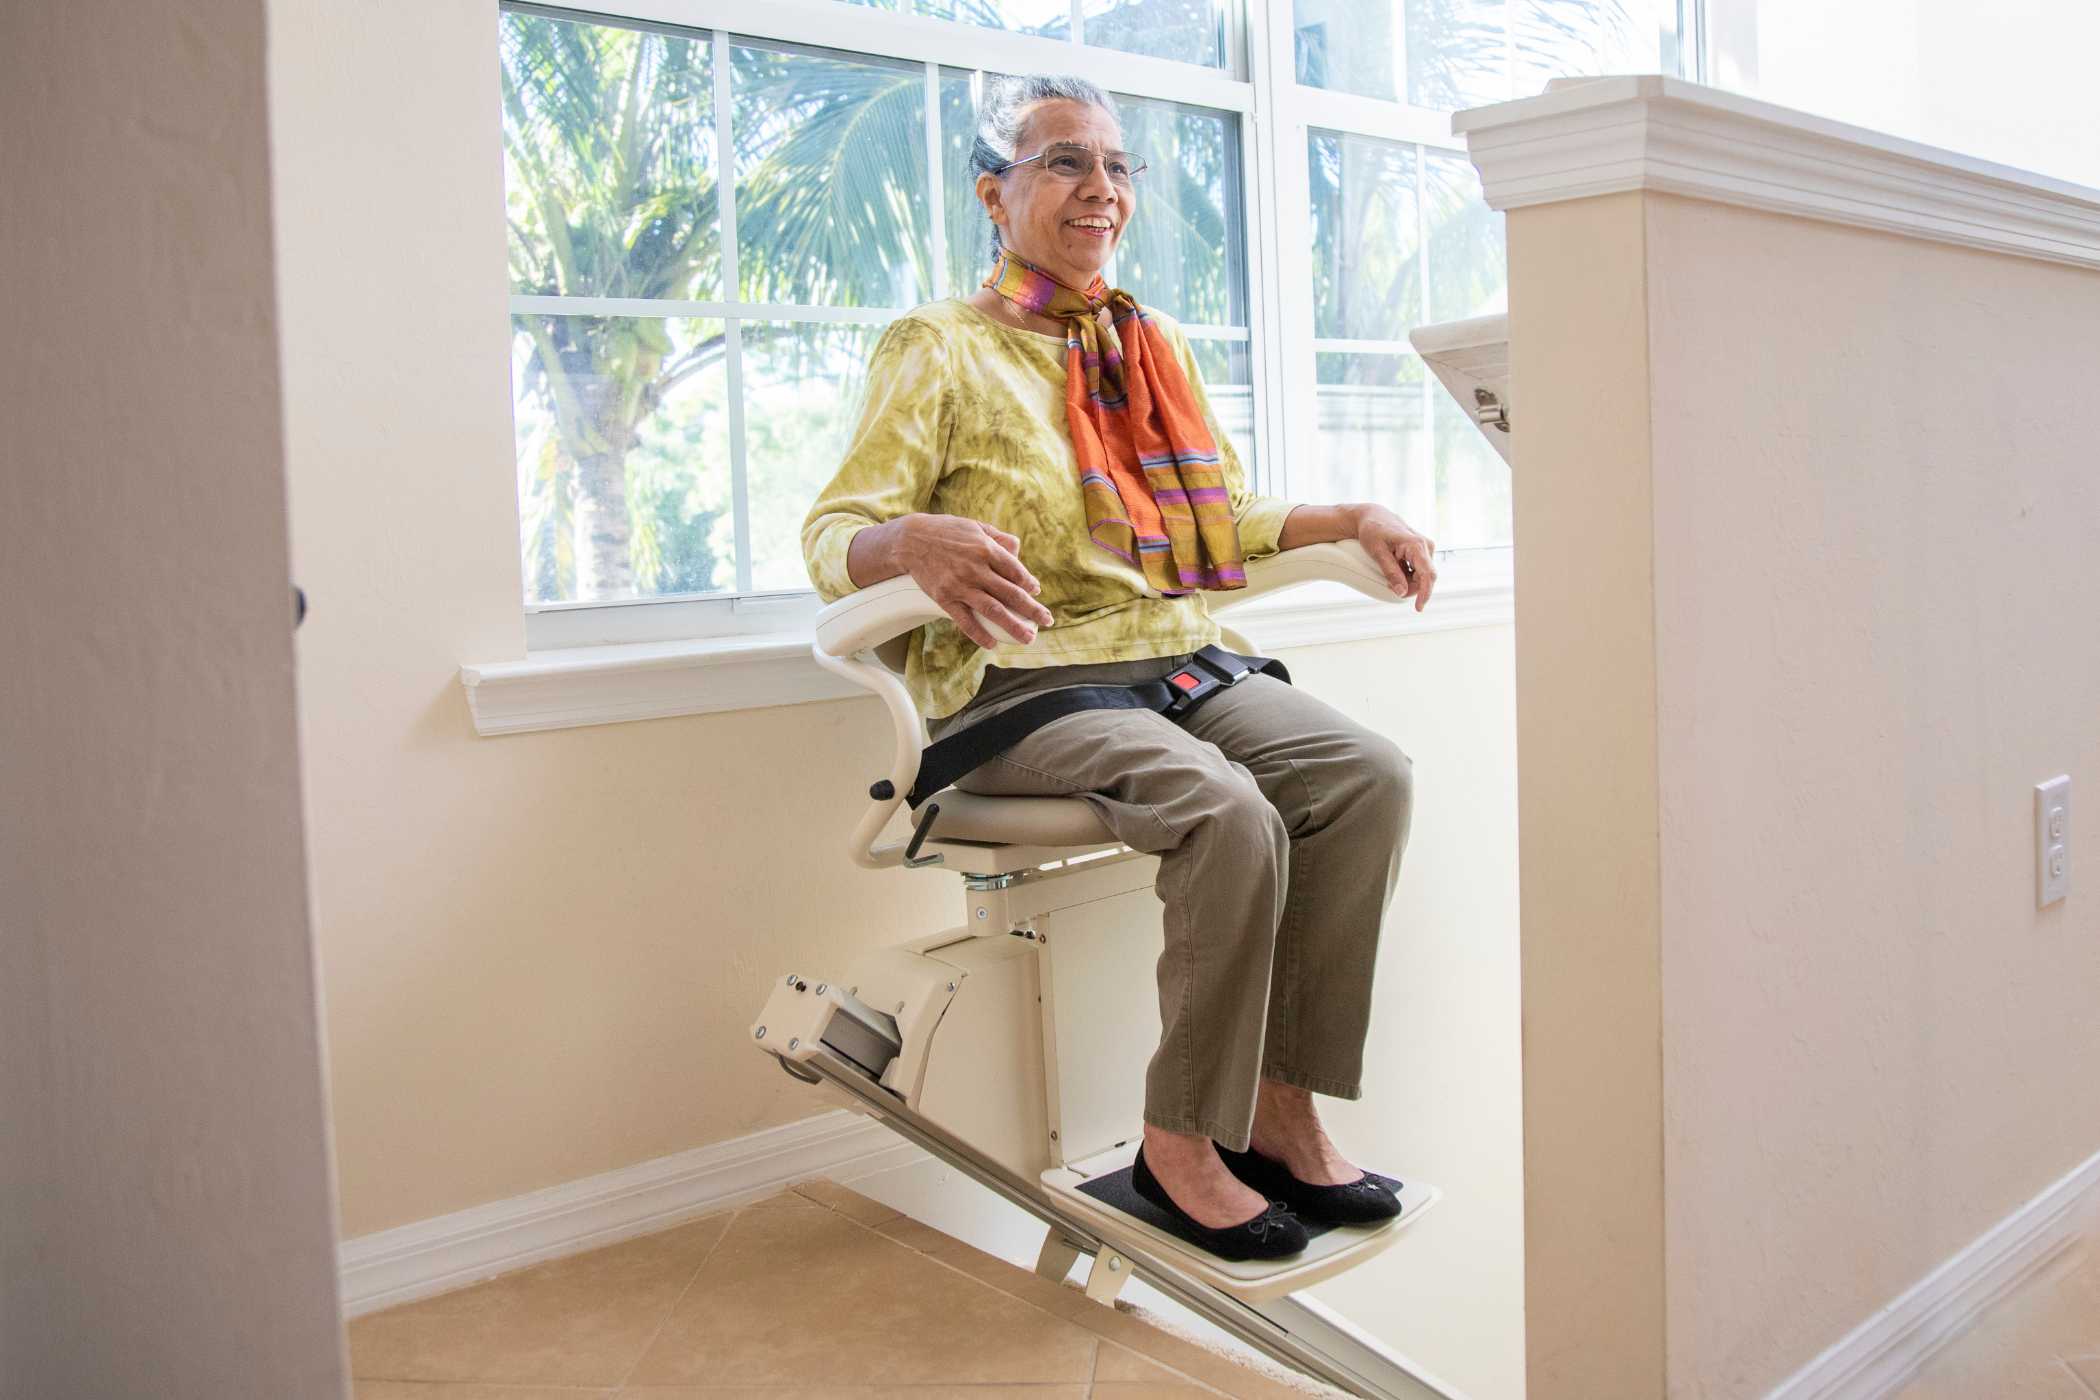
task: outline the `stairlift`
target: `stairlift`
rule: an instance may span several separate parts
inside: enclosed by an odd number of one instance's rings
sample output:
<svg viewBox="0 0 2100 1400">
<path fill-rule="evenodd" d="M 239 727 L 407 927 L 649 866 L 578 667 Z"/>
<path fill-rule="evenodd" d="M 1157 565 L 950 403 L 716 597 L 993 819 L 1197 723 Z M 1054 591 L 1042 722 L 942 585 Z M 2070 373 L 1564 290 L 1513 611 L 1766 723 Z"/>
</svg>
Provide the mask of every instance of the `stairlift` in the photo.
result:
<svg viewBox="0 0 2100 1400">
<path fill-rule="evenodd" d="M 1144 1069 L 1161 1036 L 1153 967 L 1163 948 L 1161 908 L 1153 889 L 1158 859 L 1120 845 L 1085 803 L 1074 798 L 981 796 L 947 788 L 919 807 L 908 839 L 881 840 L 917 778 L 926 729 L 900 676 L 907 634 L 946 614 L 906 576 L 853 593 L 819 612 L 814 650 L 818 663 L 881 697 L 892 719 L 896 756 L 850 840 L 850 858 L 867 869 L 940 866 L 961 876 L 964 900 L 960 925 L 861 956 L 840 976 L 789 974 L 776 981 L 750 1035 L 791 1074 L 949 1163 L 1048 1226 L 1036 1272 L 1061 1282 L 1081 1256 L 1092 1256 L 1085 1292 L 1105 1304 L 1134 1276 L 1274 1359 L 1367 1400 L 1456 1400 L 1456 1392 L 1300 1291 L 1388 1249 L 1441 1198 L 1433 1185 L 1400 1181 L 1401 1215 L 1373 1226 L 1321 1228 L 1303 1253 L 1280 1261 L 1226 1262 L 1171 1235 L 1129 1185 L 1129 1168 L 1141 1141 Z M 1338 582 L 1379 601 L 1400 603 L 1358 543 L 1303 547 L 1248 564 L 1246 589 L 1207 599 L 1232 652 L 1258 654 L 1229 624 L 1230 610 L 1282 589 L 1320 581 Z M 1467 402 L 1507 402 L 1506 368 L 1483 363 L 1481 322 L 1457 335 Z M 1475 418 L 1492 442 L 1508 430 L 1484 412 Z"/>
</svg>

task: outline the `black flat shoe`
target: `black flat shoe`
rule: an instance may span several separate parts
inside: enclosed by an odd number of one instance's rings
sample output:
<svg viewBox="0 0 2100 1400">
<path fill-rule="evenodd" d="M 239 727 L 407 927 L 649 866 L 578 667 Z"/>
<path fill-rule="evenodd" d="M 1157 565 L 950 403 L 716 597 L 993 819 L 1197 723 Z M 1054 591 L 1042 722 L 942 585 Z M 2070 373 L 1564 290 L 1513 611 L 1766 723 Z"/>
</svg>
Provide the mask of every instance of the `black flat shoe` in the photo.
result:
<svg viewBox="0 0 2100 1400">
<path fill-rule="evenodd" d="M 1281 1203 L 1270 1201 L 1259 1215 L 1238 1224 L 1216 1229 L 1204 1226 L 1178 1207 L 1151 1171 L 1140 1151 L 1131 1166 L 1131 1185 L 1138 1195 L 1168 1216 L 1167 1230 L 1219 1258 L 1231 1261 L 1285 1258 L 1303 1251 L 1310 1240 L 1306 1230 Z"/>
<path fill-rule="evenodd" d="M 1295 1214 L 1312 1223 L 1339 1226 L 1372 1224 L 1398 1216 L 1402 1208 L 1397 1195 L 1397 1184 L 1367 1172 L 1357 1181 L 1340 1185 L 1314 1185 L 1295 1178 L 1285 1164 L 1250 1150 L 1241 1154 L 1219 1147 L 1218 1155 L 1236 1178 L 1272 1200 L 1281 1201 Z"/>
</svg>

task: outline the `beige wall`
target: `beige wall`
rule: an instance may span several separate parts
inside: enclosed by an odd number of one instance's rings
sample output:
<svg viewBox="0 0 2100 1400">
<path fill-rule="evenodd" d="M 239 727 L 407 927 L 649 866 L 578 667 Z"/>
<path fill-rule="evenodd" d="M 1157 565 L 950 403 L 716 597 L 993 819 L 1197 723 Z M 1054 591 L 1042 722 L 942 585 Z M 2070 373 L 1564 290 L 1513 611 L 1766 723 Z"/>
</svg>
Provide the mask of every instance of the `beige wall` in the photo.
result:
<svg viewBox="0 0 2100 1400">
<path fill-rule="evenodd" d="M 2100 488 L 2090 445 L 2100 434 L 2100 273 L 1669 197 L 1625 195 L 1511 213 L 1514 391 L 1533 430 L 1518 449 L 1519 727 L 1523 769 L 1527 1161 L 1533 1397 L 1757 1397 L 2100 1146 L 2100 916 L 2090 887 L 2036 911 L 2032 785 L 2055 774 L 2100 772 Z M 1593 511 L 1550 533 L 1539 524 L 1592 493 L 1617 504 L 1613 530 Z M 1585 1159 L 1625 1172 L 1624 1199 L 1600 1205 Z M 1570 716 L 1592 723 L 1596 762 L 1569 757 Z M 1546 1111 L 1551 1091 L 1598 1111 L 1613 1127 Z M 2089 834 L 2073 859 L 2096 868 Z"/>
<path fill-rule="evenodd" d="M 494 10 L 478 4 L 323 0 L 273 10 L 272 61 L 294 561 L 314 605 L 300 649 L 319 926 L 325 952 L 344 1235 L 357 1237 L 806 1117 L 819 1106 L 744 1043 L 761 984 L 789 967 L 844 967 L 853 954 L 954 922 L 954 878 L 940 871 L 863 873 L 845 861 L 842 844 L 888 751 L 887 723 L 875 701 L 844 701 L 485 739 L 473 735 L 456 668 L 522 655 L 509 393 Z M 1382 980 L 1373 1095 L 1339 1116 L 1365 1155 L 1439 1182 L 1451 1199 L 1403 1248 L 1331 1293 L 1337 1303 L 1483 1400 L 1514 1400 L 1521 1385 L 1511 632 L 1500 627 L 1310 649 L 1290 658 L 1312 687 L 1394 735 L 1417 756 L 1423 805 Z"/>
<path fill-rule="evenodd" d="M 346 1393 L 336 1286 L 327 1124 L 303 845 L 271 261 L 262 6 L 259 0 L 190 0 L 154 6 L 85 2 L 0 7 L 0 263 L 7 285 L 6 333 L 0 339 L 0 890 L 0 1395 L 39 1400 L 124 1396 L 317 1400 Z"/>
</svg>

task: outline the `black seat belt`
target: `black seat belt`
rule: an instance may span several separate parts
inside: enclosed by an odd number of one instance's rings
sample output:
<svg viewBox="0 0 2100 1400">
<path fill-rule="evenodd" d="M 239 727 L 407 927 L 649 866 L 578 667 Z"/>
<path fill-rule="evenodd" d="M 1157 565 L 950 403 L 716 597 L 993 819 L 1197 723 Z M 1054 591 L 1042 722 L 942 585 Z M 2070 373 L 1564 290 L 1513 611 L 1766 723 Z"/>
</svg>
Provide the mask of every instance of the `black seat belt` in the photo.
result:
<svg viewBox="0 0 2100 1400">
<path fill-rule="evenodd" d="M 1219 692 L 1254 674 L 1266 674 L 1289 683 L 1287 668 L 1272 658 L 1245 658 L 1213 645 L 1194 653 L 1189 664 L 1159 681 L 1129 686 L 1072 686 L 1038 694 L 923 749 L 917 779 L 906 799 L 912 809 L 1053 721 L 1086 710 L 1149 710 L 1179 723 Z"/>
</svg>

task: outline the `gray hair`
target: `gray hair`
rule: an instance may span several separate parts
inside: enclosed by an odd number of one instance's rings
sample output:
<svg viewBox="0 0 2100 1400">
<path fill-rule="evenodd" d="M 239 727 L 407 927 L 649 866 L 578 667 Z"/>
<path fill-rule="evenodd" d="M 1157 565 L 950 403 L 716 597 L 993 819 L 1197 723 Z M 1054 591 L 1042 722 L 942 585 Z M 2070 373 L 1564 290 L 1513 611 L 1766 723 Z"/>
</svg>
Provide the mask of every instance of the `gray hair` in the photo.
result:
<svg viewBox="0 0 2100 1400">
<path fill-rule="evenodd" d="M 1024 75 L 986 78 L 979 112 L 976 136 L 968 161 L 973 174 L 998 174 L 1019 156 L 1018 144 L 1027 119 L 1034 107 L 1045 101 L 1064 100 L 1097 107 L 1120 123 L 1119 111 L 1110 95 L 1094 82 L 1071 75 Z M 999 229 L 993 225 L 991 243 L 993 250 L 1000 248 Z"/>
</svg>

